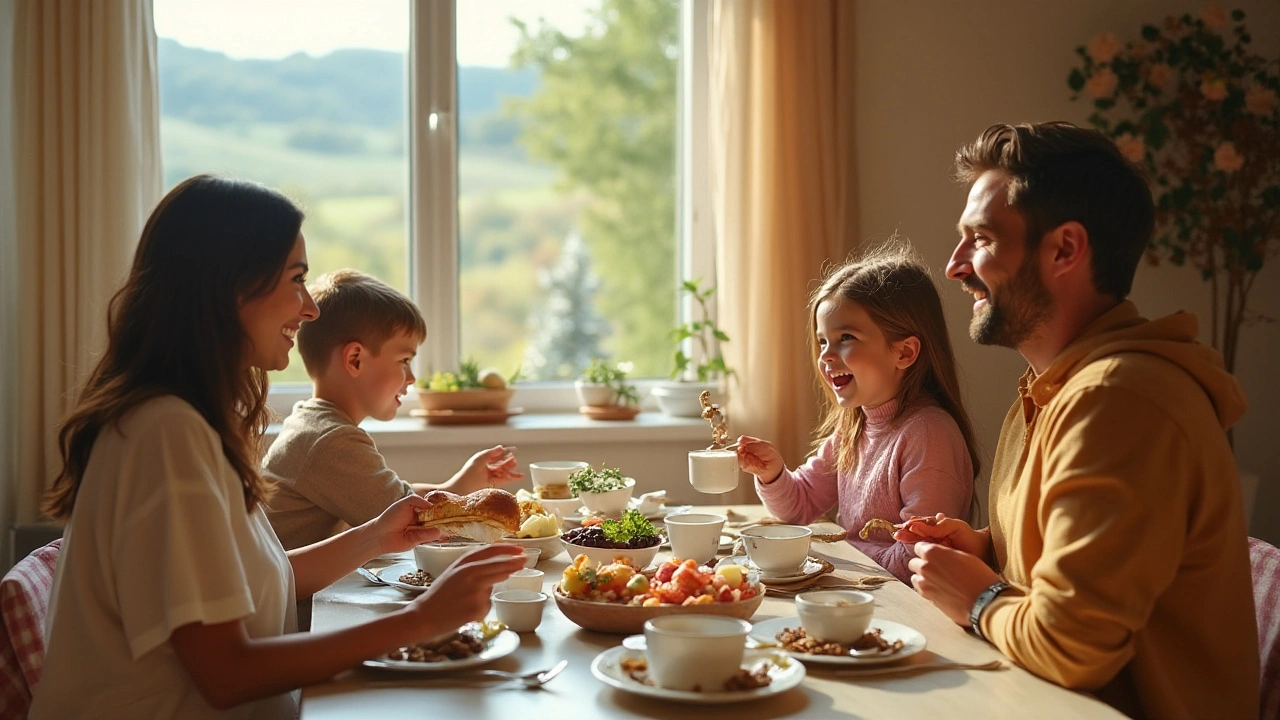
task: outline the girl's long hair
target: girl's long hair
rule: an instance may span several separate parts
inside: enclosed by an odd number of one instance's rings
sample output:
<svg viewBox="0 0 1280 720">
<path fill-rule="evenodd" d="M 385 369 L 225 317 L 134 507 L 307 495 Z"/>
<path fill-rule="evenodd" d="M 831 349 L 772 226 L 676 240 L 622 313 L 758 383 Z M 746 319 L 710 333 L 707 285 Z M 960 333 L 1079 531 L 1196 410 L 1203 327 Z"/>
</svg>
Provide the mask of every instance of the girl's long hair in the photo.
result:
<svg viewBox="0 0 1280 720">
<path fill-rule="evenodd" d="M 58 438 L 63 467 L 40 507 L 49 516 L 64 521 L 70 518 L 95 442 L 104 427 L 119 422 L 128 411 L 156 396 L 175 395 L 194 407 L 220 437 L 223 453 L 241 479 L 247 511 L 269 496 L 272 486 L 259 474 L 259 443 L 270 417 L 266 404 L 268 381 L 264 370 L 246 367 L 250 341 L 239 318 L 241 304 L 273 291 L 299 235 L 304 213 L 283 195 L 250 182 L 200 175 L 180 183 L 163 198 L 149 218 L 142 233 L 129 276 L 109 304 L 107 349 L 86 382 L 74 410 L 61 423 Z"/>
<path fill-rule="evenodd" d="M 915 255 L 908 244 L 895 237 L 858 258 L 829 270 L 819 288 L 811 295 L 808 309 L 811 332 L 811 348 L 816 365 L 821 357 L 816 335 L 818 307 L 823 301 L 834 300 L 859 303 L 891 343 L 915 336 L 921 344 L 918 358 L 905 372 L 896 398 L 898 402 L 895 421 L 910 407 L 924 398 L 930 398 L 951 415 L 959 427 L 969 453 L 975 478 L 981 467 L 971 423 L 963 405 L 953 354 L 938 293 L 928 269 Z M 862 408 L 847 409 L 839 406 L 832 391 L 817 373 L 826 406 L 825 415 L 816 433 L 816 446 L 834 433 L 838 440 L 838 469 L 848 473 L 857 465 L 857 443 L 867 419 Z"/>
</svg>

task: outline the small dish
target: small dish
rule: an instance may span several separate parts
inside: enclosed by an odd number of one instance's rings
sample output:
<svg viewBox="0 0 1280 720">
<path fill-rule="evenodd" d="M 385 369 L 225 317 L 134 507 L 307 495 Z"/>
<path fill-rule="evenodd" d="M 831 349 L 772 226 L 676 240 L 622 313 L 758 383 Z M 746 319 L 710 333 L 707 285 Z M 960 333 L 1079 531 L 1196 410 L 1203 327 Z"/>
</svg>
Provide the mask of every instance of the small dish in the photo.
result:
<svg viewBox="0 0 1280 720">
<path fill-rule="evenodd" d="M 412 574 L 419 569 L 413 561 L 407 561 L 398 563 L 379 569 L 371 571 L 390 586 L 411 594 L 419 594 L 426 591 L 431 585 L 430 580 L 423 587 L 402 582 L 398 579 L 405 574 Z"/>
<path fill-rule="evenodd" d="M 447 672 L 482 665 L 511 654 L 520 646 L 520 639 L 517 633 L 511 630 L 504 630 L 486 642 L 485 647 L 480 653 L 463 659 L 434 662 L 417 662 L 405 660 L 393 660 L 384 655 L 378 658 L 364 661 L 363 666 L 371 668 L 418 672 Z"/>
<path fill-rule="evenodd" d="M 615 646 L 600 653 L 592 662 L 591 672 L 600 681 L 622 691 L 658 699 L 697 704 L 727 704 L 759 699 L 788 691 L 800 684 L 805 676 L 803 663 L 791 662 L 785 668 L 775 665 L 768 670 L 772 680 L 770 684 L 756 689 L 736 691 L 703 692 L 670 690 L 646 684 L 632 678 L 629 673 L 621 668 L 621 662 L 626 659 L 644 658 L 644 652 L 621 646 Z M 748 670 L 758 662 L 774 656 L 768 652 L 746 650 L 742 667 Z"/>
<path fill-rule="evenodd" d="M 896 662 L 925 650 L 927 643 L 925 636 L 917 630 L 902 624 L 874 617 L 870 622 L 869 629 L 879 629 L 884 639 L 890 642 L 901 639 L 903 646 L 898 652 L 852 656 L 817 655 L 799 652 L 785 651 L 790 657 L 810 663 L 851 666 L 877 665 Z M 796 616 L 769 619 L 755 623 L 749 637 L 761 643 L 776 645 L 778 633 L 786 629 L 797 629 L 801 627 L 800 619 Z"/>
</svg>

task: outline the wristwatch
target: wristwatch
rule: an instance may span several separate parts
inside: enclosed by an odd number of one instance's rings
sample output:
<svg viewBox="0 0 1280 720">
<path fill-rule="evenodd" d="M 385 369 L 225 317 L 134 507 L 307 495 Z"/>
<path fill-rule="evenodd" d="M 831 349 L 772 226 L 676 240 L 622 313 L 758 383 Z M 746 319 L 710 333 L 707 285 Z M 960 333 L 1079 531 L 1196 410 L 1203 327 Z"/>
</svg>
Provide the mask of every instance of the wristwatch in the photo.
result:
<svg viewBox="0 0 1280 720">
<path fill-rule="evenodd" d="M 980 617 L 989 604 L 1001 593 L 1011 587 L 1007 582 L 997 581 L 980 592 L 969 614 L 969 621 L 972 628 L 979 638 L 986 640 L 980 628 Z"/>
</svg>

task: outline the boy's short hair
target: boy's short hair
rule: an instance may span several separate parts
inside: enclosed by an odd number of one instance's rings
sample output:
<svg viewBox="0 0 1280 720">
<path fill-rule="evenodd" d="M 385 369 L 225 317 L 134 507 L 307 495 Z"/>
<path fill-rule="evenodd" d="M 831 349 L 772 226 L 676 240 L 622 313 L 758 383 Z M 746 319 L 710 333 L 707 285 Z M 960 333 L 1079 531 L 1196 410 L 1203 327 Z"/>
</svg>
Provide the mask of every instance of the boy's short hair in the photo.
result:
<svg viewBox="0 0 1280 720">
<path fill-rule="evenodd" d="M 326 370 L 334 349 L 358 341 L 376 354 L 395 333 L 404 332 L 422 342 L 426 336 L 426 324 L 418 308 L 408 297 L 374 277 L 353 269 L 343 269 L 320 276 L 308 288 L 320 311 L 317 319 L 302 323 L 297 335 L 298 349 L 309 375 L 317 376 Z"/>
</svg>

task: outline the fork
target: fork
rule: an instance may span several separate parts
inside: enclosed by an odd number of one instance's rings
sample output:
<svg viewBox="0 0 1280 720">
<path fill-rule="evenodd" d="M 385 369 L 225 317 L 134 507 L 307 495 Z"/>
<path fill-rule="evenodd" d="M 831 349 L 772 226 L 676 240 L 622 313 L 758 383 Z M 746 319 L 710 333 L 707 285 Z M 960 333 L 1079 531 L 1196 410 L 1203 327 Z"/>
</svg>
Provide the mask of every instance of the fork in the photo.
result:
<svg viewBox="0 0 1280 720">
<path fill-rule="evenodd" d="M 562 672 L 567 666 L 568 660 L 562 660 L 549 669 L 520 674 L 496 670 L 478 670 L 471 674 L 498 678 L 509 681 L 516 681 L 522 683 L 526 689 L 533 689 L 545 684 Z"/>
</svg>

